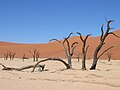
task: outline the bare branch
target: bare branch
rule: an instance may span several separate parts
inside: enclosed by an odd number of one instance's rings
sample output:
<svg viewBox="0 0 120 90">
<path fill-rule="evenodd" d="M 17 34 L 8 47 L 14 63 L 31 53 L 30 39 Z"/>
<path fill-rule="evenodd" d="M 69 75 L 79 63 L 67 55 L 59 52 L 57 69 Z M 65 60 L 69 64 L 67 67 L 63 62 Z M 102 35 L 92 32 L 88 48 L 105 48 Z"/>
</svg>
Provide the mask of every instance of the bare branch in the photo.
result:
<svg viewBox="0 0 120 90">
<path fill-rule="evenodd" d="M 48 41 L 51 41 L 49 42 L 53 41 L 57 41 L 58 43 L 62 43 L 58 40 L 56 39 L 52 39 Z"/>
<path fill-rule="evenodd" d="M 6 68 L 6 66 L 1 63 L 0 64 L 1 66 L 2 64 L 2 67 Z"/>
<path fill-rule="evenodd" d="M 74 42 L 71 46 L 72 50 L 71 53 L 71 57 L 74 53 L 74 51 L 76 47 L 76 44 L 78 44 L 78 42 Z"/>
<path fill-rule="evenodd" d="M 118 38 L 120 38 L 120 37 L 115 34 L 116 33 L 110 32 L 108 33 L 111 34 Z"/>
<path fill-rule="evenodd" d="M 114 47 L 115 46 L 112 46 L 108 48 L 101 53 L 98 57 L 98 59 L 106 52 L 110 49 Z"/>
<path fill-rule="evenodd" d="M 72 49 L 71 56 L 73 56 L 75 48 L 77 47 L 75 46 L 73 46 Z"/>
<path fill-rule="evenodd" d="M 61 42 L 57 39 L 52 39 L 48 41 L 56 41 L 62 45 L 64 49 L 64 51 L 66 55 L 67 58 L 68 56 L 67 51 L 65 46 L 64 43 L 65 39 L 63 42 Z"/>
<path fill-rule="evenodd" d="M 113 22 L 114 22 L 114 20 L 111 20 L 107 21 L 107 34 L 111 28 L 110 27 L 110 23 Z"/>
<path fill-rule="evenodd" d="M 32 72 L 34 72 L 37 65 L 38 66 L 41 62 L 52 61 L 59 61 L 63 63 L 66 67 L 68 70 L 70 68 L 68 64 L 63 60 L 58 58 L 48 58 L 43 60 L 42 60 L 36 63 L 34 67 L 33 68 Z"/>
<path fill-rule="evenodd" d="M 76 33 L 79 34 L 81 41 L 84 41 L 82 37 L 82 34 L 78 32 Z"/>
<path fill-rule="evenodd" d="M 89 46 L 89 44 L 86 49 L 86 53 L 87 53 Z"/>
<path fill-rule="evenodd" d="M 66 40 L 68 40 L 73 33 L 70 33 L 66 39 L 65 37 L 63 42 L 64 44 Z"/>
<path fill-rule="evenodd" d="M 71 49 L 69 41 L 70 36 L 74 33 L 70 33 L 67 38 L 64 38 L 63 42 L 61 42 L 56 39 L 51 39 L 57 41 L 58 42 L 63 46 L 65 54 L 66 54 L 66 57 L 68 61 L 68 64 L 69 68 L 72 68 L 72 64 L 71 59 L 72 58 L 71 53 Z M 73 45 L 76 44 L 75 42 Z"/>
<path fill-rule="evenodd" d="M 105 16 L 105 21 L 108 22 L 107 18 Z"/>
<path fill-rule="evenodd" d="M 109 24 L 112 22 L 114 22 L 114 20 L 109 20 L 108 23 Z"/>
<path fill-rule="evenodd" d="M 102 32 L 100 40 L 102 41 L 104 33 L 103 27 L 105 26 L 103 24 L 101 27 L 101 32 Z"/>
<path fill-rule="evenodd" d="M 91 36 L 91 34 L 89 34 L 85 37 L 84 41 L 86 42 L 86 41 L 89 36 Z"/>
<path fill-rule="evenodd" d="M 67 57 L 69 53 L 70 56 L 70 44 L 68 40 L 73 33 L 70 33 L 67 38 L 64 38 L 63 45 L 66 41 L 68 48 L 68 52 Z"/>
<path fill-rule="evenodd" d="M 18 68 L 10 67 L 8 67 L 4 65 L 0 63 L 0 65 L 2 65 L 3 69 L 1 70 L 13 71 L 13 70 L 20 71 L 27 69 L 33 68 L 36 66 L 34 65 L 30 65 Z M 45 65 L 37 65 L 36 67 L 39 68 L 41 68 L 41 72 L 42 70 L 43 72 Z"/>
<path fill-rule="evenodd" d="M 70 36 L 74 33 L 70 33 L 68 37 L 66 39 L 70 38 Z"/>
<path fill-rule="evenodd" d="M 66 42 L 68 47 L 68 53 L 70 56 L 70 45 L 68 39 L 65 39 Z"/>
<path fill-rule="evenodd" d="M 72 47 L 76 44 L 80 44 L 78 42 L 74 42 L 71 46 Z"/>
<path fill-rule="evenodd" d="M 67 50 L 64 44 L 65 43 L 62 43 L 63 49 L 64 47 L 64 52 L 65 52 L 67 59 L 68 57 L 68 55 Z"/>
</svg>

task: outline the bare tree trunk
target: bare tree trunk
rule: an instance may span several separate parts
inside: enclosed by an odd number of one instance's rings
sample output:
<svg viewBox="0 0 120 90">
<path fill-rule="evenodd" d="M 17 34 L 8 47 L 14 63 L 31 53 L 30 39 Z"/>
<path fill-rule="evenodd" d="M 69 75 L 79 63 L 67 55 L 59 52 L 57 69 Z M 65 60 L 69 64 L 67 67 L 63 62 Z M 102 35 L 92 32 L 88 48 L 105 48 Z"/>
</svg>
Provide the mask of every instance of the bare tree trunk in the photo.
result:
<svg viewBox="0 0 120 90">
<path fill-rule="evenodd" d="M 9 55 L 10 59 L 11 61 L 12 59 L 12 55 Z"/>
<path fill-rule="evenodd" d="M 109 31 L 111 30 L 110 23 L 114 21 L 113 20 L 109 20 L 108 22 L 107 20 L 107 29 L 104 35 L 103 24 L 101 27 L 101 31 L 102 33 L 100 39 L 100 43 L 95 50 L 93 60 L 92 66 L 91 66 L 90 70 L 92 70 L 96 69 L 98 59 L 108 50 L 114 47 L 114 46 L 111 47 L 105 50 L 103 53 L 98 56 L 98 52 L 100 51 L 102 47 L 105 43 L 105 41 L 108 35 L 112 34 L 113 35 L 119 38 L 120 38 L 120 37 L 115 34 L 116 33 L 110 32 Z"/>
<path fill-rule="evenodd" d="M 111 59 L 111 55 L 108 55 L 108 61 L 109 63 Z"/>
<path fill-rule="evenodd" d="M 92 65 L 90 69 L 91 70 L 92 70 L 96 69 L 98 58 L 95 56 L 94 56 Z"/>
<path fill-rule="evenodd" d="M 86 56 L 84 52 L 82 62 L 82 70 L 86 70 Z"/>
<path fill-rule="evenodd" d="M 24 53 L 22 58 L 23 60 L 24 63 L 25 55 Z"/>
<path fill-rule="evenodd" d="M 36 54 L 36 60 L 37 62 L 40 56 L 39 50 Z"/>
<path fill-rule="evenodd" d="M 71 70 L 72 66 L 71 57 L 70 55 L 68 58 L 68 64 Z"/>
<path fill-rule="evenodd" d="M 14 60 L 16 53 L 13 53 L 12 56 L 12 60 Z"/>
<path fill-rule="evenodd" d="M 33 62 L 37 61 L 36 60 L 35 55 L 33 58 Z"/>
<path fill-rule="evenodd" d="M 8 60 L 8 53 L 4 53 L 4 60 Z"/>
<path fill-rule="evenodd" d="M 96 67 L 98 59 L 98 53 L 101 48 L 102 48 L 103 44 L 103 42 L 100 43 L 100 44 L 96 49 L 94 53 L 93 62 L 91 67 L 90 70 L 92 70 L 96 69 Z"/>
<path fill-rule="evenodd" d="M 89 44 L 86 48 L 86 44 L 88 37 L 92 34 L 88 34 L 85 38 L 86 39 L 83 39 L 82 34 L 78 32 L 76 33 L 80 35 L 80 39 L 82 42 L 83 43 L 82 48 L 82 70 L 86 70 L 86 54 L 88 50 Z"/>
</svg>

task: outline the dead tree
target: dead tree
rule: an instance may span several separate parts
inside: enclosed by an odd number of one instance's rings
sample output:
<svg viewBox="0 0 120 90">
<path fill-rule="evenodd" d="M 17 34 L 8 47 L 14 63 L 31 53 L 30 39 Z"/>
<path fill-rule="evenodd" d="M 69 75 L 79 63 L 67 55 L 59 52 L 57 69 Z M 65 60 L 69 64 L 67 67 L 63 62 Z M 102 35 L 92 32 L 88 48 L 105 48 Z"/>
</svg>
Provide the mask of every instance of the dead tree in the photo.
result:
<svg viewBox="0 0 120 90">
<path fill-rule="evenodd" d="M 1 64 L 3 68 L 2 70 L 13 71 L 13 70 L 18 71 L 22 71 L 26 69 L 34 68 L 36 64 L 34 65 L 30 65 L 18 68 L 10 67 L 8 67 L 4 65 L 1 63 L 0 62 L 0 66 Z M 43 71 L 45 67 L 45 65 L 38 65 L 35 67 L 40 69 L 39 70 Z"/>
<path fill-rule="evenodd" d="M 4 53 L 4 60 L 8 60 L 9 55 L 8 52 L 6 53 Z"/>
<path fill-rule="evenodd" d="M 8 53 L 4 53 L 4 60 L 7 60 L 9 57 L 11 61 L 12 60 L 15 58 L 16 53 L 9 50 L 9 51 L 6 52 Z"/>
<path fill-rule="evenodd" d="M 15 57 L 16 53 L 12 53 L 12 61 Z"/>
<path fill-rule="evenodd" d="M 36 60 L 37 62 L 40 56 L 40 52 L 38 50 L 36 53 Z"/>
<path fill-rule="evenodd" d="M 74 54 L 78 60 L 79 63 L 80 60 L 80 55 L 82 54 L 78 53 L 74 53 Z"/>
<path fill-rule="evenodd" d="M 92 34 L 88 34 L 85 38 L 83 38 L 81 33 L 77 32 L 78 35 L 79 33 L 80 39 L 82 42 L 82 70 L 86 70 L 86 54 L 88 50 L 89 46 L 89 44 L 86 48 L 86 44 L 88 37 Z"/>
<path fill-rule="evenodd" d="M 11 61 L 12 59 L 12 53 L 13 52 L 9 51 L 9 57 Z"/>
<path fill-rule="evenodd" d="M 43 60 L 42 60 L 33 65 L 30 65 L 18 68 L 10 67 L 6 66 L 1 63 L 0 62 L 0 66 L 1 64 L 3 68 L 2 70 L 14 71 L 12 70 L 21 71 L 27 69 L 33 68 L 32 72 L 34 72 L 36 68 L 39 68 L 42 72 L 44 70 L 45 66 L 46 65 L 40 65 L 40 63 L 48 61 L 58 61 L 64 64 L 67 70 L 68 69 L 70 68 L 68 64 L 63 60 L 58 58 L 48 58 Z"/>
<path fill-rule="evenodd" d="M 112 56 L 111 49 L 108 51 L 107 50 L 107 54 L 106 54 L 108 59 L 108 63 L 110 61 Z"/>
<path fill-rule="evenodd" d="M 30 65 L 18 68 L 10 67 L 8 67 L 4 65 L 1 63 L 0 62 L 0 66 L 1 64 L 3 68 L 2 70 L 14 71 L 12 70 L 21 71 L 27 69 L 33 68 L 32 72 L 34 72 L 36 68 L 40 68 L 41 71 L 43 71 L 45 67 L 45 65 L 40 65 L 40 63 L 48 61 L 58 61 L 64 64 L 67 70 L 68 69 L 71 67 L 63 60 L 58 58 L 48 58 L 43 60 L 42 60 L 33 65 Z"/>
<path fill-rule="evenodd" d="M 41 60 L 34 65 L 32 72 L 34 72 L 36 67 L 41 63 L 43 62 L 50 61 L 58 61 L 64 64 L 66 68 L 66 69 L 70 69 L 70 65 L 63 60 L 58 58 L 46 58 L 48 59 Z"/>
<path fill-rule="evenodd" d="M 96 69 L 97 62 L 100 57 L 108 50 L 114 47 L 115 46 L 112 46 L 104 51 L 102 54 L 98 55 L 99 52 L 103 46 L 104 44 L 105 46 L 105 42 L 106 38 L 110 35 L 113 35 L 119 38 L 120 38 L 120 37 L 115 34 L 115 33 L 109 31 L 113 28 L 110 27 L 110 23 L 115 21 L 111 20 L 109 20 L 108 22 L 106 19 L 107 24 L 107 28 L 105 34 L 103 29 L 104 25 L 101 26 L 101 31 L 102 33 L 100 37 L 100 42 L 96 49 L 95 49 L 94 53 L 93 62 L 91 67 L 90 70 L 92 70 Z"/>
<path fill-rule="evenodd" d="M 24 53 L 22 58 L 23 60 L 24 63 L 25 55 Z"/>
<path fill-rule="evenodd" d="M 61 44 L 63 47 L 66 57 L 66 58 L 68 61 L 69 68 L 68 69 L 72 68 L 72 61 L 71 60 L 76 46 L 77 43 L 78 45 L 78 42 L 76 42 L 72 43 L 71 47 L 70 44 L 68 40 L 73 33 L 70 33 L 68 37 L 66 39 L 65 37 L 63 41 L 60 41 L 56 39 L 52 39 L 49 41 L 54 41 L 54 40 Z M 67 44 L 67 48 L 66 46 Z"/>
<path fill-rule="evenodd" d="M 32 55 L 33 59 L 33 62 L 38 61 L 38 59 L 40 55 L 40 53 L 38 49 L 34 49 L 32 53 L 32 51 L 27 51 Z"/>
<path fill-rule="evenodd" d="M 25 58 L 26 59 L 30 59 L 27 57 L 26 56 L 24 53 L 22 57 L 24 63 Z"/>
</svg>

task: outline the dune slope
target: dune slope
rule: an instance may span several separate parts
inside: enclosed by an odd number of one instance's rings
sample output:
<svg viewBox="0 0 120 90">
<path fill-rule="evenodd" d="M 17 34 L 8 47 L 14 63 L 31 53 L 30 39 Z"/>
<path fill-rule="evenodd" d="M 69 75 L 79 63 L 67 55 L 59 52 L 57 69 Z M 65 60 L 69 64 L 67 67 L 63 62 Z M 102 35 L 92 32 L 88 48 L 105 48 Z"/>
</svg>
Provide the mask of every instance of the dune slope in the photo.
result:
<svg viewBox="0 0 120 90">
<path fill-rule="evenodd" d="M 56 57 L 65 58 L 64 50 L 63 49 L 61 45 L 57 42 L 51 42 L 44 44 L 20 44 L 12 43 L 4 42 L 0 42 L 0 57 L 4 57 L 4 53 L 8 52 L 9 50 L 13 52 L 16 52 L 16 57 L 22 57 L 24 53 L 25 54 L 26 54 L 27 57 L 31 57 L 31 54 L 27 51 L 32 51 L 37 48 L 38 49 L 40 50 L 40 56 L 41 58 L 46 57 Z M 106 42 L 106 44 L 105 44 L 100 52 L 100 53 L 107 48 L 111 46 L 115 46 L 114 48 L 110 50 L 110 52 L 112 55 L 112 59 L 120 59 L 120 54 L 119 56 L 120 50 L 120 39 L 115 37 L 116 36 L 110 35 L 111 36 L 107 37 Z M 93 57 L 93 53 L 95 49 L 99 42 L 99 36 L 97 37 L 90 37 L 88 40 L 87 44 L 90 46 L 87 54 L 87 58 L 90 59 Z M 75 51 L 76 55 L 77 53 L 81 54 L 81 44 L 82 44 L 79 38 L 79 36 L 73 36 L 75 37 L 71 37 L 69 41 L 70 41 L 70 43 L 74 42 L 75 41 L 79 42 L 79 46 L 78 44 Z M 120 30 L 115 31 L 113 32 L 119 36 L 120 36 Z M 107 58 L 106 54 L 104 55 L 100 58 L 105 59 Z M 74 57 L 76 57 L 75 54 Z"/>
</svg>

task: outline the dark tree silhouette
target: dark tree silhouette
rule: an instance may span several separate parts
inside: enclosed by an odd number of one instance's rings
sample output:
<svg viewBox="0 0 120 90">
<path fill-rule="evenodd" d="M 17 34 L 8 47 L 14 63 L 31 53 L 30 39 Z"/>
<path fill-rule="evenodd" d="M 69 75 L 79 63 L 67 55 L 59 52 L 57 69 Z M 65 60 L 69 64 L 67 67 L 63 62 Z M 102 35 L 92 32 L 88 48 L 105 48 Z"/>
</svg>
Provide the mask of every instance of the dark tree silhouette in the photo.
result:
<svg viewBox="0 0 120 90">
<path fill-rule="evenodd" d="M 103 29 L 104 25 L 101 26 L 101 31 L 102 33 L 100 38 L 100 42 L 96 49 L 95 49 L 94 53 L 93 62 L 91 67 L 90 70 L 92 70 L 96 69 L 97 62 L 98 60 L 105 52 L 114 47 L 115 46 L 112 46 L 104 51 L 103 53 L 98 56 L 99 51 L 100 51 L 103 46 L 104 44 L 105 46 L 105 42 L 106 38 L 110 35 L 113 35 L 119 38 L 120 38 L 120 37 L 115 34 L 115 33 L 109 31 L 113 28 L 110 27 L 110 23 L 115 21 L 111 20 L 107 21 L 106 19 L 107 24 L 107 28 L 105 34 Z"/>
<path fill-rule="evenodd" d="M 22 71 L 26 69 L 34 68 L 36 64 L 34 65 L 30 65 L 18 68 L 10 67 L 8 67 L 4 65 L 1 63 L 0 62 L 0 66 L 1 64 L 3 68 L 2 70 L 13 71 L 13 70 L 18 71 Z M 38 65 L 35 67 L 40 69 L 39 70 L 43 71 L 45 67 L 45 65 Z"/>
<path fill-rule="evenodd" d="M 4 65 L 1 63 L 0 62 L 0 66 L 1 64 L 3 68 L 2 70 L 14 71 L 12 70 L 21 71 L 27 69 L 33 68 L 32 72 L 34 72 L 36 68 L 40 68 L 41 71 L 43 71 L 45 67 L 45 65 L 40 65 L 40 63 L 48 61 L 58 61 L 64 64 L 67 70 L 68 69 L 70 68 L 68 64 L 63 60 L 58 58 L 46 58 L 48 59 L 44 59 L 40 61 L 39 61 L 35 64 L 34 65 L 30 65 L 18 68 L 10 67 L 8 67 Z"/>
<path fill-rule="evenodd" d="M 9 51 L 9 57 L 11 61 L 12 59 L 12 55 L 13 55 L 11 51 Z"/>
<path fill-rule="evenodd" d="M 26 54 L 23 54 L 22 59 L 23 59 L 23 63 L 25 59 L 29 59 L 30 58 L 26 57 Z"/>
<path fill-rule="evenodd" d="M 79 53 L 74 53 L 74 54 L 78 60 L 79 63 L 80 59 L 81 54 Z"/>
<path fill-rule="evenodd" d="M 88 37 L 92 34 L 88 34 L 85 38 L 83 38 L 81 33 L 77 32 L 78 35 L 79 33 L 80 39 L 82 42 L 82 70 L 86 70 L 86 54 L 88 50 L 89 46 L 89 44 L 86 48 L 86 44 Z"/>
<path fill-rule="evenodd" d="M 106 56 L 107 54 L 108 62 L 110 62 L 112 55 L 111 48 L 108 52 L 107 50 Z"/>
<path fill-rule="evenodd" d="M 6 53 L 4 53 L 4 60 L 8 60 L 9 55 L 8 52 Z"/>
<path fill-rule="evenodd" d="M 37 49 L 32 50 L 34 51 L 27 51 L 32 55 L 33 59 L 33 62 L 38 61 L 38 59 L 40 55 L 40 51 Z"/>
<path fill-rule="evenodd" d="M 66 58 L 68 61 L 69 68 L 68 69 L 72 68 L 72 61 L 71 60 L 74 53 L 74 51 L 77 43 L 78 45 L 78 42 L 73 42 L 72 45 L 70 45 L 69 40 L 68 40 L 73 33 L 70 33 L 68 37 L 66 39 L 65 37 L 63 41 L 60 41 L 56 39 L 52 39 L 49 41 L 54 41 L 54 40 L 61 44 L 63 47 L 66 57 Z M 67 48 L 66 46 L 67 44 Z"/>
<path fill-rule="evenodd" d="M 8 60 L 9 57 L 11 61 L 12 60 L 15 58 L 16 53 L 9 50 L 9 52 L 8 50 L 5 54 L 4 52 L 4 60 Z"/>
<path fill-rule="evenodd" d="M 40 57 L 40 52 L 38 50 L 36 53 L 36 60 L 37 62 Z"/>
<path fill-rule="evenodd" d="M 15 57 L 16 53 L 12 53 L 12 61 Z"/>
<path fill-rule="evenodd" d="M 46 58 L 48 59 L 41 60 L 34 65 L 32 72 L 34 72 L 36 67 L 41 63 L 43 62 L 50 61 L 58 61 L 64 64 L 66 68 L 66 69 L 70 69 L 70 68 L 69 64 L 64 61 L 64 60 L 57 58 Z"/>
</svg>

